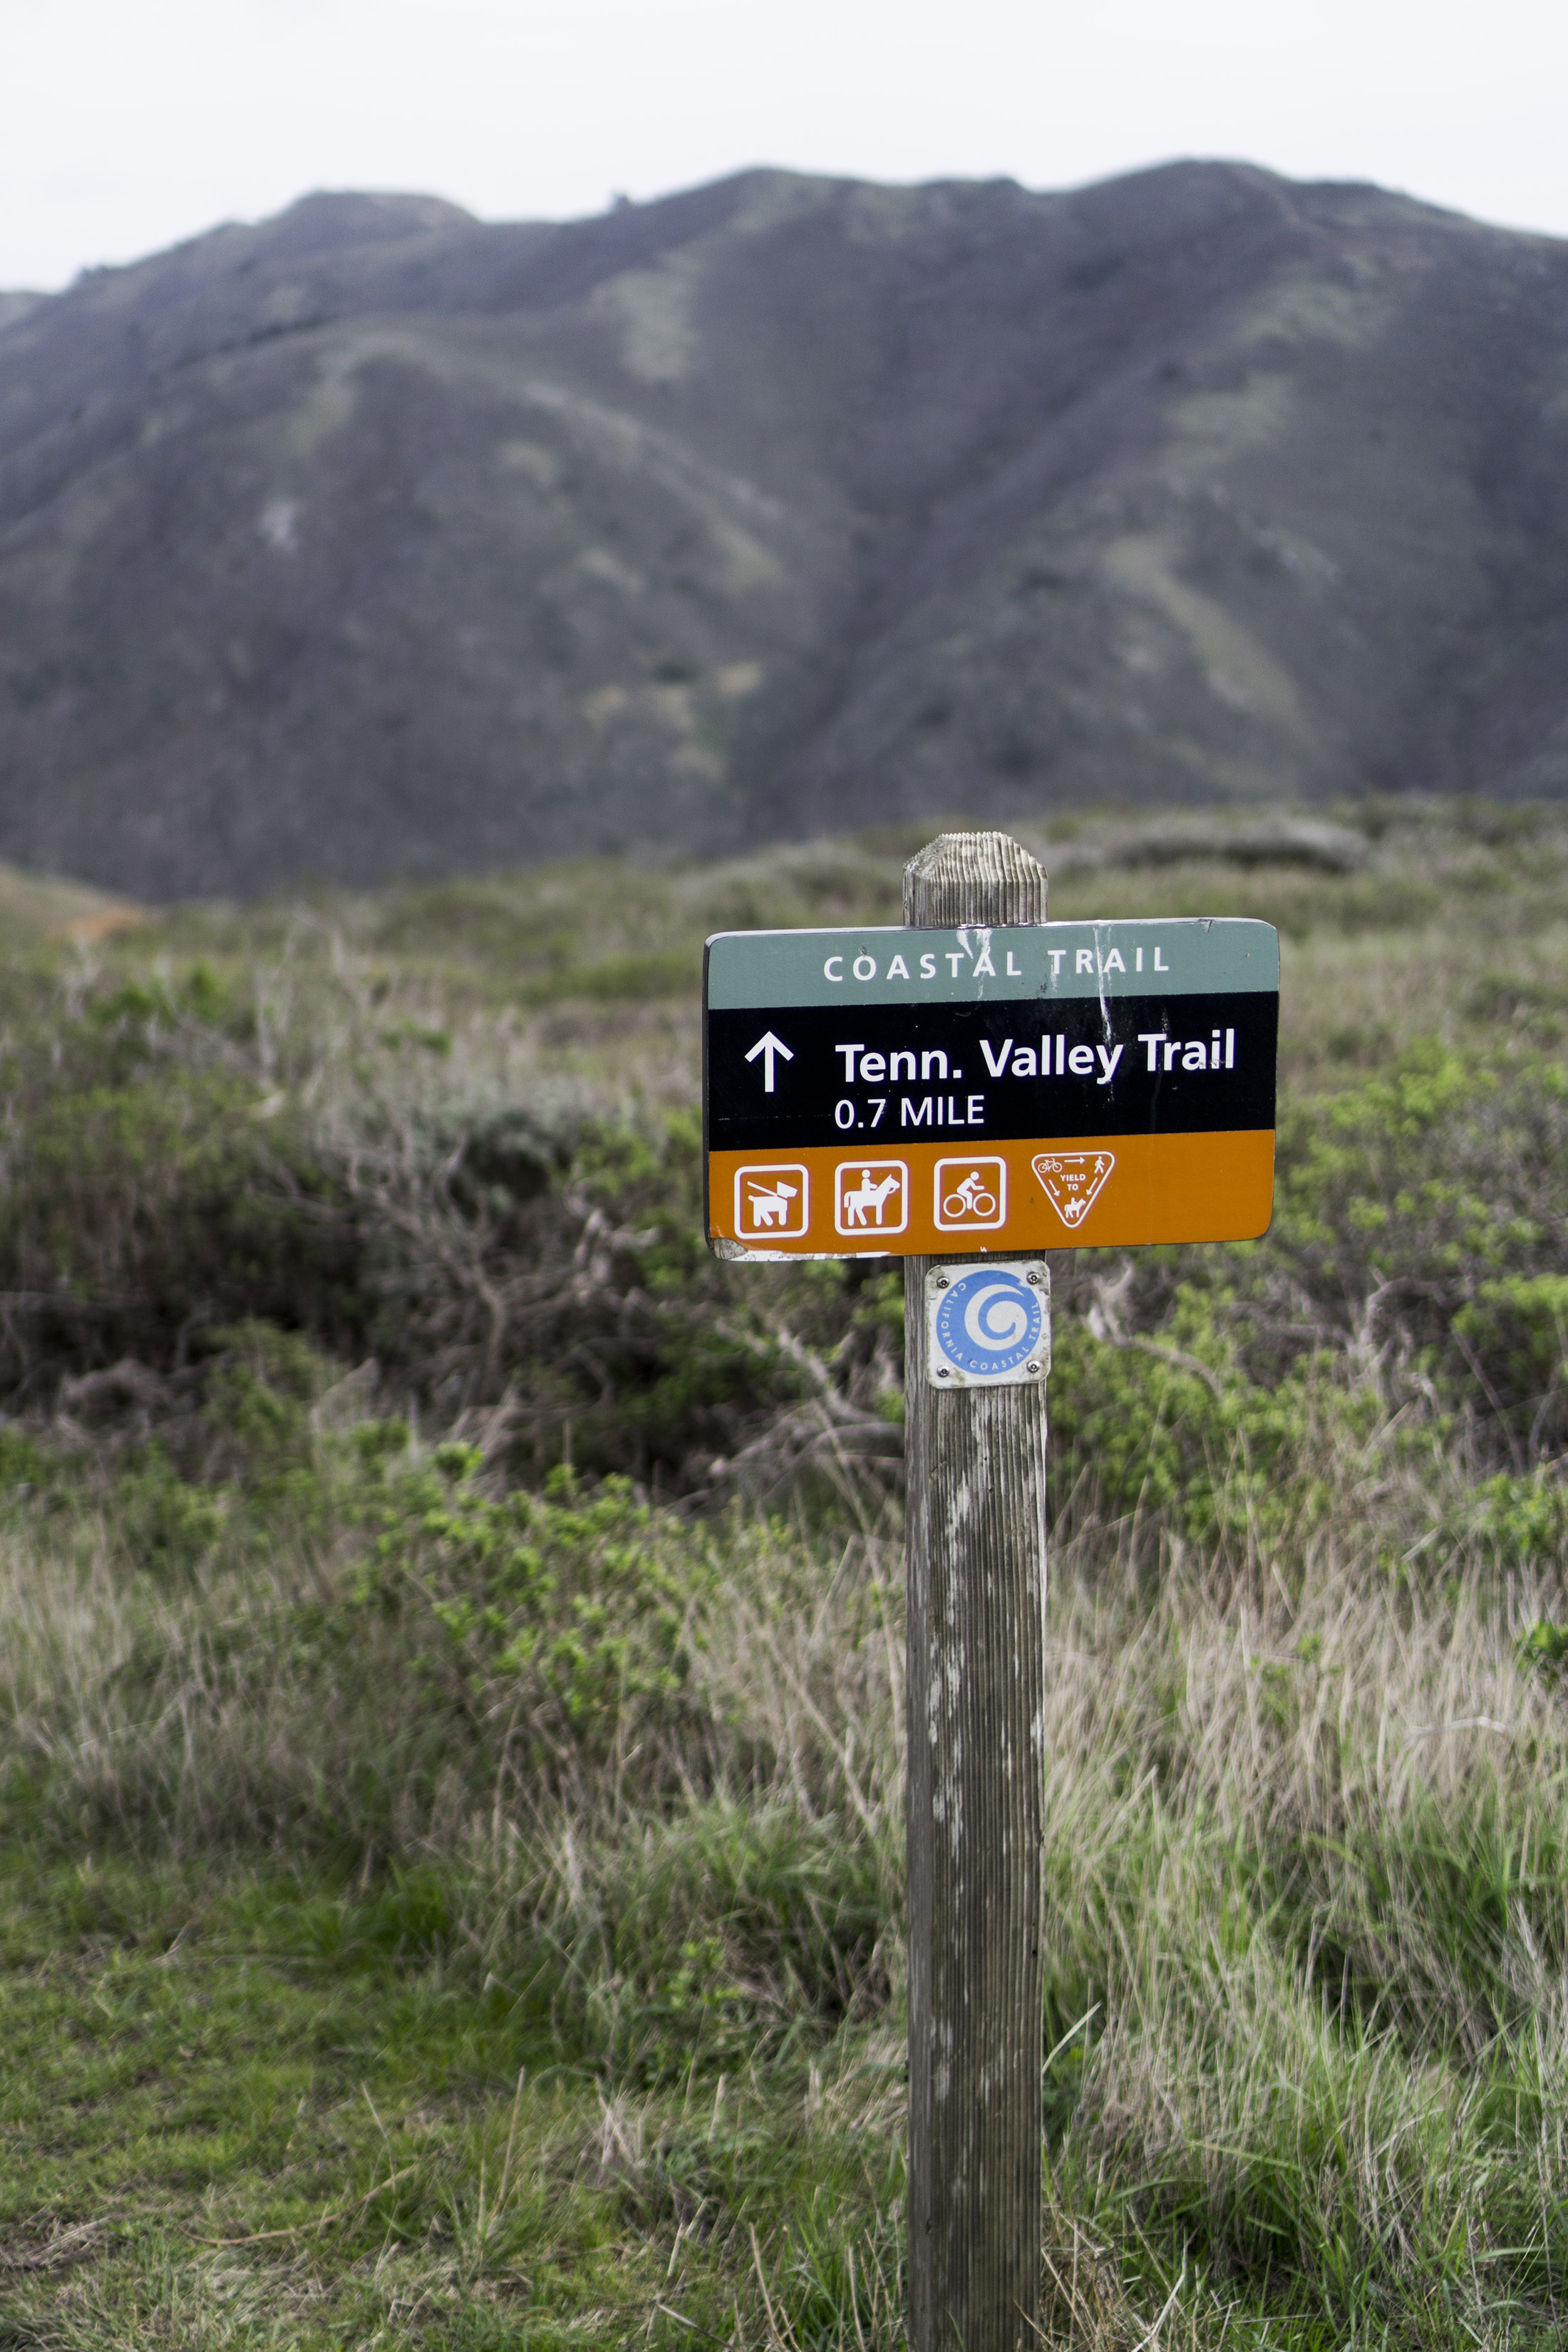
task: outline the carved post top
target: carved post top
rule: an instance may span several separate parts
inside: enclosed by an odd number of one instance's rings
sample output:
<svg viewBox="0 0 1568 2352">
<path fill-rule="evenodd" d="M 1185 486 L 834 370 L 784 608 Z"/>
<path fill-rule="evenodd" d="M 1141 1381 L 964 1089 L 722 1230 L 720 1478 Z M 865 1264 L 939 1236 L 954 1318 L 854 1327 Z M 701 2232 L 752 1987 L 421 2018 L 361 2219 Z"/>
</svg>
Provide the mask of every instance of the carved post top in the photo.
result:
<svg viewBox="0 0 1568 2352">
<path fill-rule="evenodd" d="M 1002 832 L 943 833 L 910 858 L 904 872 L 904 913 L 907 923 L 924 928 L 954 928 L 971 923 L 989 925 L 1033 925 L 1047 921 L 1048 877 L 1045 869 L 1019 843 Z"/>
</svg>

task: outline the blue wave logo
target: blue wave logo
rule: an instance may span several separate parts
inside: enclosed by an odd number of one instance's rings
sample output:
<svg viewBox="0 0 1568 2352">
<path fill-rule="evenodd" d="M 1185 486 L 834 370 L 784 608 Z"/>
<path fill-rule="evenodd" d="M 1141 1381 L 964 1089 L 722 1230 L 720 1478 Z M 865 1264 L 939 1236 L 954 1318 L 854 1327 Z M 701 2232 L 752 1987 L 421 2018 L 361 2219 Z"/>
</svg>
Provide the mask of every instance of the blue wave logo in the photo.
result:
<svg viewBox="0 0 1568 2352">
<path fill-rule="evenodd" d="M 1039 1354 L 1045 1326 L 1045 1307 L 1041 1292 L 1005 1267 L 980 1269 L 955 1281 L 942 1300 L 935 1322 L 937 1343 L 950 1364 L 956 1369 L 980 1377 L 1005 1374 Z"/>
</svg>

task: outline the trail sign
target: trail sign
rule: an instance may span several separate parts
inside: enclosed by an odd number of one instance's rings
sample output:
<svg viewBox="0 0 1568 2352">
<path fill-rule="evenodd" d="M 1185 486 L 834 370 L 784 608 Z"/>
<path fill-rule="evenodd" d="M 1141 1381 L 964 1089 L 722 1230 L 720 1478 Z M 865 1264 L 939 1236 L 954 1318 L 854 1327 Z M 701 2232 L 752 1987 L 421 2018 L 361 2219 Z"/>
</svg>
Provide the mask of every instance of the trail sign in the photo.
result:
<svg viewBox="0 0 1568 2352">
<path fill-rule="evenodd" d="M 951 929 L 886 928 L 718 934 L 708 941 L 704 978 L 704 1114 L 710 1244 L 724 1257 L 902 1255 L 1255 1238 L 1268 1227 L 1272 1207 L 1279 969 L 1278 933 L 1255 919 L 1173 919 Z"/>
<path fill-rule="evenodd" d="M 1245 920 L 1047 923 L 1047 875 L 1005 835 L 943 835 L 913 857 L 904 874 L 905 928 L 721 934 L 708 941 L 704 983 L 704 1120 L 709 1241 L 725 1258 L 894 1255 L 917 1259 L 905 1278 L 909 2001 L 909 2340 L 912 2352 L 1026 2352 L 1041 2336 L 1044 1759 L 1047 1392 L 1051 1248 L 1249 1238 L 1266 1230 L 1272 1202 L 1279 947 L 1268 925 Z"/>
</svg>

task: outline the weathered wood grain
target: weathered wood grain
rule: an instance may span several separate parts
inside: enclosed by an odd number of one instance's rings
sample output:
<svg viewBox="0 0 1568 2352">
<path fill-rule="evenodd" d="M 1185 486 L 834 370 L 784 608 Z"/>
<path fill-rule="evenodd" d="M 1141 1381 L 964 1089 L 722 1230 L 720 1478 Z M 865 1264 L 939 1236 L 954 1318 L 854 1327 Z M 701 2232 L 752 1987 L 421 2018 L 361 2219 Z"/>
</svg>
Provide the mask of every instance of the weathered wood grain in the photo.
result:
<svg viewBox="0 0 1568 2352">
<path fill-rule="evenodd" d="M 908 1845 L 910 1928 L 910 2340 L 912 2352 L 1019 2352 L 1040 2342 L 1042 1984 L 1041 1980 L 1046 1400 L 1043 1385 L 941 1394 L 927 1382 L 923 1294 L 928 1258 L 906 1259 L 908 1525 Z M 911 860 L 905 876 L 905 920 L 922 927 L 1044 922 L 1047 877 L 1032 857 L 1005 835 L 943 835 Z"/>
</svg>

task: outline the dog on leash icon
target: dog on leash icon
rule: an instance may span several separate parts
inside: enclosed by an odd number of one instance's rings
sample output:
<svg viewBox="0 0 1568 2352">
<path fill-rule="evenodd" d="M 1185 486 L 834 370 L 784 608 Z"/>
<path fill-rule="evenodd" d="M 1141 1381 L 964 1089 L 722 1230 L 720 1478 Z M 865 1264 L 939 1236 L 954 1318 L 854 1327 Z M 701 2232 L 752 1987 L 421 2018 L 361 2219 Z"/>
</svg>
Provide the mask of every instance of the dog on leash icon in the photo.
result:
<svg viewBox="0 0 1568 2352">
<path fill-rule="evenodd" d="M 741 1166 L 735 1175 L 735 1230 L 739 1239 L 805 1238 L 809 1226 L 809 1173 L 802 1163 L 763 1163 Z"/>
</svg>

